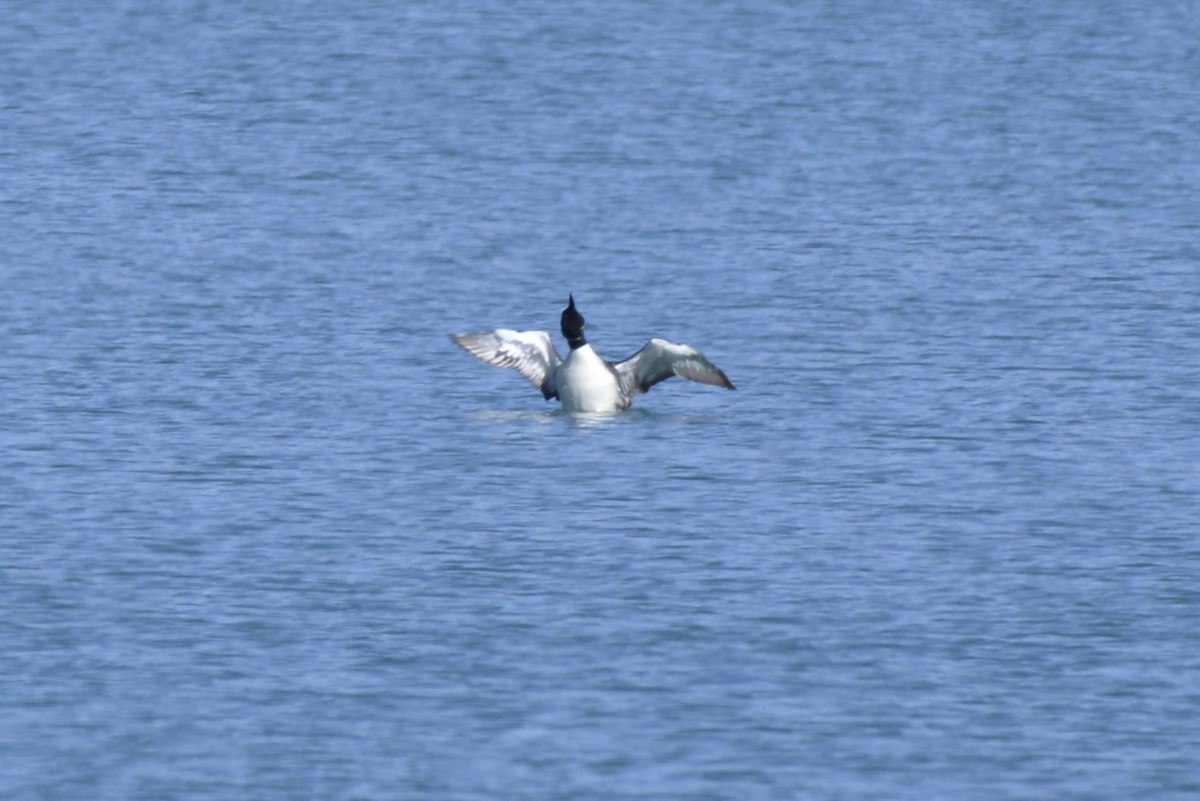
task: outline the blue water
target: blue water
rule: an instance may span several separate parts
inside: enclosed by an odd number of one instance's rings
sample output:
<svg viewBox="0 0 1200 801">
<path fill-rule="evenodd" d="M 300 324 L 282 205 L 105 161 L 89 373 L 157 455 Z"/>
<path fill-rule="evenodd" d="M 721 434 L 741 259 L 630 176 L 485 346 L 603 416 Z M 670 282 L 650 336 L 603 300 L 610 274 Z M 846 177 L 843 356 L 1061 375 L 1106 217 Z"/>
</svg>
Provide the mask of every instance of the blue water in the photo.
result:
<svg viewBox="0 0 1200 801">
<path fill-rule="evenodd" d="M 1200 795 L 1200 17 L 1190 3 L 1121 3 L 279 3 L 0 3 L 0 798 L 60 799 L 1193 799 Z M 667 381 L 615 420 L 578 420 L 557 412 L 518 376 L 467 357 L 445 335 L 495 326 L 552 330 L 571 291 L 600 353 L 623 358 L 655 334 L 697 345 L 729 374 L 739 391 Z"/>
</svg>

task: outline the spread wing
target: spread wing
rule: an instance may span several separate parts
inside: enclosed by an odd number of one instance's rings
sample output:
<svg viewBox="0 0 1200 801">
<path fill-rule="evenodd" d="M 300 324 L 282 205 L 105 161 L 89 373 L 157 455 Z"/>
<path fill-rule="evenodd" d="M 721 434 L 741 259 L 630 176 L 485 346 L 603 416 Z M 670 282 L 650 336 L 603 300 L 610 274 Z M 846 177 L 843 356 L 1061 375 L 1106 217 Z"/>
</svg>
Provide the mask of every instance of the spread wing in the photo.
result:
<svg viewBox="0 0 1200 801">
<path fill-rule="evenodd" d="M 736 389 L 724 373 L 698 350 L 688 345 L 671 342 L 660 338 L 654 338 L 632 356 L 614 365 L 627 391 L 644 393 L 652 386 L 674 375 L 697 382 Z"/>
<path fill-rule="evenodd" d="M 451 336 L 452 340 L 471 354 L 491 364 L 515 369 L 541 391 L 545 399 L 549 400 L 557 397 L 554 374 L 561 361 L 547 331 L 517 331 L 505 329 L 497 329 L 493 331 L 455 334 Z"/>
</svg>

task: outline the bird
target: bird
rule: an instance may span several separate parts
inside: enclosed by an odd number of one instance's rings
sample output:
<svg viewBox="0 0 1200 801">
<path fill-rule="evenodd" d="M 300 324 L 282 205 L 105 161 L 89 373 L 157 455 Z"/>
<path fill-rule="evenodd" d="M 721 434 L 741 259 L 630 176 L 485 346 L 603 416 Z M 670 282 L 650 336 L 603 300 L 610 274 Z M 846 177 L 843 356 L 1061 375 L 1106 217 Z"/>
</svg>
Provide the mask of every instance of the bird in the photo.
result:
<svg viewBox="0 0 1200 801">
<path fill-rule="evenodd" d="M 661 381 L 676 375 L 697 382 L 735 390 L 734 386 L 725 373 L 694 347 L 654 337 L 632 356 L 617 362 L 607 361 L 595 352 L 584 336 L 585 321 L 570 293 L 568 305 L 561 314 L 560 327 L 570 349 L 566 359 L 560 357 L 547 331 L 521 331 L 499 328 L 489 331 L 452 334 L 451 339 L 470 354 L 493 365 L 514 369 L 540 390 L 545 400 L 559 399 L 563 410 L 569 413 L 614 413 L 629 409 L 635 396 L 646 392 Z"/>
</svg>

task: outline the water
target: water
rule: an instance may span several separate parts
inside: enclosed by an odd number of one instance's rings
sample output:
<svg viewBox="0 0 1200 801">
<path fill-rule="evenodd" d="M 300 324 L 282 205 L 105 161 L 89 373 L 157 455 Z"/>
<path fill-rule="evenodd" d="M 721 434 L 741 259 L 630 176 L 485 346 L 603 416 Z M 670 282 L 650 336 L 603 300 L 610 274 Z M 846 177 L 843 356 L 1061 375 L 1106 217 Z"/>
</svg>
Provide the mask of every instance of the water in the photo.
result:
<svg viewBox="0 0 1200 801">
<path fill-rule="evenodd" d="M 9 4 L 0 15 L 0 383 L 0 794 L 7 799 L 597 799 L 1194 798 L 1200 791 L 1200 113 L 1194 9 L 1182 3 L 644 4 Z M 573 291 L 601 353 L 623 358 L 654 334 L 696 344 L 728 372 L 739 392 L 668 381 L 613 421 L 559 415 L 517 376 L 466 357 L 445 334 L 484 327 L 552 328 Z"/>
</svg>

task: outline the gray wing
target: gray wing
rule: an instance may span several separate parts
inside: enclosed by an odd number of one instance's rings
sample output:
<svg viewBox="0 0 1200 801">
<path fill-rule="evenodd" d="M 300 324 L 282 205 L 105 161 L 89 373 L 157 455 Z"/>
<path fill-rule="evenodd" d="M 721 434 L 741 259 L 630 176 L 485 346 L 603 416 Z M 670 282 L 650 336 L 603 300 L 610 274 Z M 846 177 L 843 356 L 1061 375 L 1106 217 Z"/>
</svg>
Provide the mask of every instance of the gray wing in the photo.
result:
<svg viewBox="0 0 1200 801">
<path fill-rule="evenodd" d="M 452 335 L 451 339 L 471 354 L 493 365 L 515 369 L 541 391 L 545 399 L 549 400 L 557 397 L 554 374 L 561 361 L 547 331 L 517 331 L 505 329 L 497 329 L 489 332 L 463 333 Z"/>
<path fill-rule="evenodd" d="M 614 365 L 627 391 L 644 393 L 652 386 L 674 375 L 698 382 L 732 389 L 736 389 L 725 374 L 699 351 L 691 346 L 654 338 L 634 355 Z"/>
</svg>

